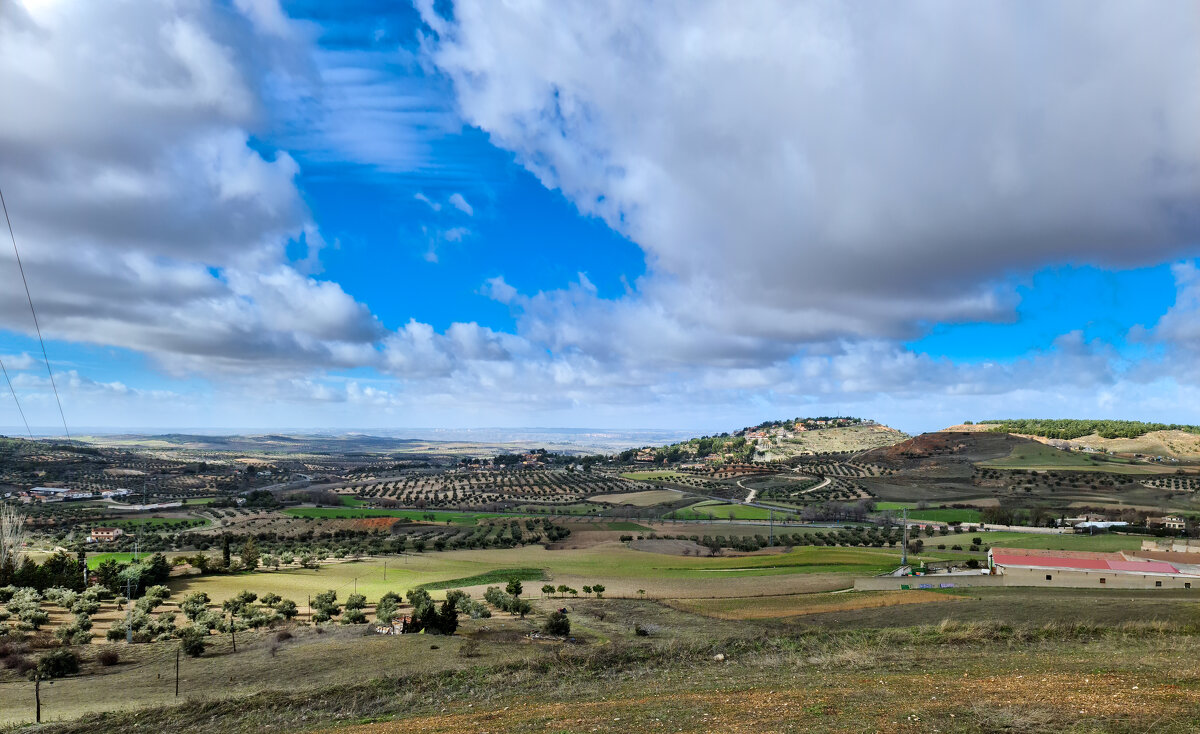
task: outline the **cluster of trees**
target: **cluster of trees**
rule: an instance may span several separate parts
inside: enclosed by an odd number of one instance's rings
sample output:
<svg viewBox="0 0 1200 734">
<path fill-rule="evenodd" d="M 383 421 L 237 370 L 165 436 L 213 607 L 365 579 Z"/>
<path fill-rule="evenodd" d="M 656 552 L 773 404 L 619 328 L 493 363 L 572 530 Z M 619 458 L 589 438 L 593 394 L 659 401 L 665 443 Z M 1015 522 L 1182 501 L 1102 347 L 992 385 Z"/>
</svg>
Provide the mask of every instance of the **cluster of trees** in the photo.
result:
<svg viewBox="0 0 1200 734">
<path fill-rule="evenodd" d="M 471 608 L 469 595 L 459 590 L 451 590 L 439 608 L 426 589 L 411 589 L 407 595 L 408 602 L 414 608 L 408 627 L 408 632 L 422 632 L 446 635 L 454 635 L 458 626 L 459 603 Z M 391 591 L 381 599 L 381 604 L 387 603 L 394 604 L 398 603 L 399 597 Z"/>
<path fill-rule="evenodd" d="M 984 421 L 980 423 L 997 424 L 991 431 L 1041 436 L 1049 438 L 1068 440 L 1094 434 L 1104 438 L 1135 438 L 1149 432 L 1167 430 L 1179 430 L 1200 434 L 1200 426 L 1179 424 L 1150 423 L 1137 421 L 1119 420 L 1040 419 L 997 419 Z"/>
<path fill-rule="evenodd" d="M 523 586 L 519 579 L 510 579 L 505 589 L 501 591 L 500 587 L 489 587 L 486 591 L 484 597 L 485 601 L 498 609 L 524 618 L 528 614 L 532 612 L 532 605 L 520 597 L 523 592 Z"/>
<path fill-rule="evenodd" d="M 569 593 L 573 598 L 578 596 L 580 591 L 564 584 L 557 585 L 547 584 L 541 587 L 542 594 L 546 596 L 551 596 L 557 593 L 560 597 L 564 597 Z M 595 584 L 582 586 L 583 592 L 587 595 L 594 594 L 601 599 L 606 588 L 604 584 Z"/>
</svg>

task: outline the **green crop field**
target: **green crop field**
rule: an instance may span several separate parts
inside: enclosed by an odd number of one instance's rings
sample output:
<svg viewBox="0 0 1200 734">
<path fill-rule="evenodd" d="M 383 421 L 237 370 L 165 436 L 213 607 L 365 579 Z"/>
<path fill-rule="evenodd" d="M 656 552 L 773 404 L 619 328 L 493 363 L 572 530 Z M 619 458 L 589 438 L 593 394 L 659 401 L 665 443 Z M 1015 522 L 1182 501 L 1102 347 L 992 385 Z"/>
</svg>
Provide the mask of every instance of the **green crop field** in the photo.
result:
<svg viewBox="0 0 1200 734">
<path fill-rule="evenodd" d="M 1037 549 L 1111 552 L 1123 550 L 1135 550 L 1141 547 L 1142 536 L 1136 536 L 1107 533 L 1094 535 L 1080 534 L 1041 534 L 995 531 L 991 532 L 968 534 L 972 537 L 980 537 L 986 545 L 1002 547 L 1015 547 Z M 964 537 L 962 536 L 945 536 L 949 537 Z"/>
<path fill-rule="evenodd" d="M 915 503 L 887 502 L 879 502 L 875 504 L 877 510 L 891 510 L 896 511 L 898 516 L 901 509 L 909 508 L 908 519 L 940 522 L 946 522 L 977 523 L 981 522 L 981 516 L 979 510 L 969 509 L 924 509 L 918 510 Z"/>
<path fill-rule="evenodd" d="M 633 595 L 639 588 L 652 597 L 712 596 L 763 593 L 759 577 L 772 576 L 771 588 L 787 587 L 796 591 L 809 590 L 814 583 L 822 590 L 849 587 L 855 575 L 877 575 L 898 565 L 899 550 L 800 546 L 788 552 L 728 557 L 687 557 L 635 551 L 616 542 L 587 548 L 549 551 L 539 545 L 505 549 L 447 551 L 322 564 L 317 570 L 292 568 L 231 575 L 173 577 L 170 584 L 176 592 L 200 590 L 219 603 L 246 588 L 259 594 L 273 592 L 301 603 L 309 596 L 333 588 L 342 597 L 355 590 L 373 601 L 388 591 L 402 592 L 414 587 L 435 584 L 426 588 L 449 588 L 482 578 L 489 580 L 517 569 L 541 569 L 549 580 L 576 586 L 596 582 L 605 583 L 611 595 Z M 809 576 L 822 576 L 818 581 L 805 581 Z"/>
<path fill-rule="evenodd" d="M 119 563 L 131 563 L 134 559 L 134 553 L 130 552 L 104 552 L 88 555 L 87 560 L 88 568 L 94 570 L 103 562 L 109 560 L 113 560 Z M 145 552 L 137 554 L 139 560 L 144 561 L 154 554 Z M 182 555 L 178 553 L 168 553 L 167 557 Z"/>
<path fill-rule="evenodd" d="M 611 531 L 623 531 L 646 532 L 652 532 L 652 529 L 633 522 L 623 521 L 611 522 L 606 523 L 606 528 Z"/>
<path fill-rule="evenodd" d="M 717 500 L 706 500 L 668 514 L 667 518 L 679 520 L 727 520 L 731 518 L 735 520 L 768 520 L 772 514 L 767 508 L 728 503 Z M 783 520 L 785 510 L 774 513 L 775 520 Z"/>
<path fill-rule="evenodd" d="M 545 570 L 538 568 L 514 568 L 512 569 L 499 569 L 472 576 L 422 584 L 418 587 L 429 591 L 468 587 L 482 585 L 504 585 L 512 579 L 516 579 L 523 582 L 534 581 L 541 581 L 546 579 Z"/>
</svg>

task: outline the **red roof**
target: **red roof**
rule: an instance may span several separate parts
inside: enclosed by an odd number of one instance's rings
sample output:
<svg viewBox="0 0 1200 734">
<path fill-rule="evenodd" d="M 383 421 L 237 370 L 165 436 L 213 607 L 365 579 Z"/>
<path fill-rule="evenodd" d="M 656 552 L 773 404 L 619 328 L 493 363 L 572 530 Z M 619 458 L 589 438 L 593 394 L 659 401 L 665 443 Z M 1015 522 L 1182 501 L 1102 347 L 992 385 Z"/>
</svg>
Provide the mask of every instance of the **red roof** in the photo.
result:
<svg viewBox="0 0 1200 734">
<path fill-rule="evenodd" d="M 1034 556 L 1003 554 L 993 552 L 994 565 L 1007 566 L 1067 568 L 1086 570 L 1106 570 L 1132 572 L 1177 574 L 1181 573 L 1176 567 L 1169 563 L 1161 561 L 1124 561 L 1062 556 Z"/>
</svg>

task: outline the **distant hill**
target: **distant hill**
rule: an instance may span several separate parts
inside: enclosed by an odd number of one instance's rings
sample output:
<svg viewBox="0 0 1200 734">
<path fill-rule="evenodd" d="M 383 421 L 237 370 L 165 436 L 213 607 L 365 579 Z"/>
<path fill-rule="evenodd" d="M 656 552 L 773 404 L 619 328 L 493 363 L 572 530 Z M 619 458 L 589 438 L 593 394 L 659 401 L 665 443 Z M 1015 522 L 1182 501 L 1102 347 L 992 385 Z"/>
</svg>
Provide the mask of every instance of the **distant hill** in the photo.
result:
<svg viewBox="0 0 1200 734">
<path fill-rule="evenodd" d="M 912 468 L 932 462 L 944 463 L 948 461 L 966 464 L 996 460 L 1009 456 L 1016 448 L 1024 444 L 1036 445 L 1031 439 L 985 430 L 961 430 L 948 429 L 944 431 L 927 433 L 869 452 L 860 459 L 865 463 L 872 462 L 895 468 Z"/>
<path fill-rule="evenodd" d="M 787 458 L 791 456 L 863 451 L 892 446 L 910 438 L 908 434 L 885 425 L 870 423 L 869 424 L 838 427 L 795 433 L 791 437 L 772 440 L 765 458 Z"/>
<path fill-rule="evenodd" d="M 1130 458 L 1185 462 L 1200 462 L 1200 426 L 1112 420 L 1040 419 L 1003 419 L 949 427 L 944 431 L 1005 433 L 1025 437 L 1061 449 L 1086 452 L 1094 452 Z"/>
<path fill-rule="evenodd" d="M 702 436 L 655 449 L 625 452 L 619 457 L 625 460 L 654 453 L 655 461 L 722 461 L 728 463 L 781 460 L 796 456 L 835 453 L 854 453 L 892 445 L 908 438 L 907 434 L 871 420 L 851 417 L 824 417 L 798 418 L 769 421 L 713 436 Z"/>
<path fill-rule="evenodd" d="M 992 431 L 1067 440 L 1095 435 L 1105 439 L 1126 438 L 1130 439 L 1137 438 L 1151 432 L 1178 431 L 1200 435 L 1200 426 L 1180 424 L 1149 423 L 1139 421 L 1117 420 L 1045 419 L 995 419 L 978 422 Z"/>
</svg>

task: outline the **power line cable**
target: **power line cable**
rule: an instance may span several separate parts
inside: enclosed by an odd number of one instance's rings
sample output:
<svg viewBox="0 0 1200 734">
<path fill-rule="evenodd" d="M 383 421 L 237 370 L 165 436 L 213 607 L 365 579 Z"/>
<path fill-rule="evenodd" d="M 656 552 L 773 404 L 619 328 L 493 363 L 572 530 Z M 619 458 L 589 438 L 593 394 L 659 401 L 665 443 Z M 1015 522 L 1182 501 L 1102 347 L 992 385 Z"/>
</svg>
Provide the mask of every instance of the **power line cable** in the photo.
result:
<svg viewBox="0 0 1200 734">
<path fill-rule="evenodd" d="M 67 442 L 71 442 L 71 437 L 54 377 L 49 361 L 47 352 L 34 305 L 17 245 L 11 222 L 3 195 L 2 189 L 0 189 L 0 205 L 3 209 L 12 242 L 14 253 L 27 297 L 33 320 L 43 355 L 45 364 L 62 422 Z"/>
<path fill-rule="evenodd" d="M 2 359 L 0 359 L 0 369 L 3 373 L 21 418 L 25 426 L 28 435 L 32 441 L 33 436 L 26 418 L 17 396 L 11 379 Z"/>
</svg>

